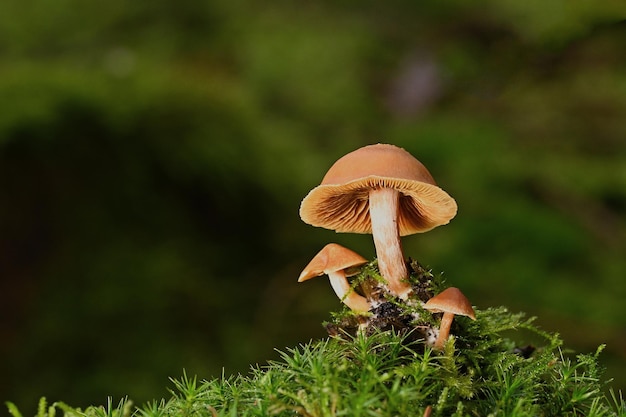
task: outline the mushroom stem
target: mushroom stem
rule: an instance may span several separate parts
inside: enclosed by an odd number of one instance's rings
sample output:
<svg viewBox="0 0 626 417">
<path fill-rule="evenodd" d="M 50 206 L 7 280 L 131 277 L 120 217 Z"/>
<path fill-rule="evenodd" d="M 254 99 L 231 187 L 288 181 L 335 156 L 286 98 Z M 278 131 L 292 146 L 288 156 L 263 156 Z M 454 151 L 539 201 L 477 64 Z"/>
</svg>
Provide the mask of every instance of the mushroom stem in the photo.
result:
<svg viewBox="0 0 626 417">
<path fill-rule="evenodd" d="M 449 335 L 450 330 L 455 314 L 448 312 L 444 312 L 441 321 L 440 326 L 439 333 L 434 345 L 434 349 L 442 350 Z"/>
<path fill-rule="evenodd" d="M 331 271 L 327 273 L 332 287 L 339 299 L 351 309 L 356 312 L 368 312 L 371 306 L 366 298 L 356 293 L 350 286 L 345 273 L 342 269 L 341 271 Z"/>
<path fill-rule="evenodd" d="M 399 191 L 389 188 L 380 188 L 369 191 L 369 206 L 373 237 L 380 271 L 382 276 L 386 281 L 391 292 L 406 300 L 412 288 L 406 281 L 408 274 L 403 255 L 399 233 L 398 224 Z"/>
</svg>

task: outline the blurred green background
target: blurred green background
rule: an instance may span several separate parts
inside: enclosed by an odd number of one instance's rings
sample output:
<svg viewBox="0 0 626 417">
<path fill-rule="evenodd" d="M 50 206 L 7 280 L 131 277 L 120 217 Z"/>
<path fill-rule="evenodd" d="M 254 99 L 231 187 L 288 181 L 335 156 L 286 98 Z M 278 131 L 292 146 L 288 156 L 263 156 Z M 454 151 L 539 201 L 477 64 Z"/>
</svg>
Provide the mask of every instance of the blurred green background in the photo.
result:
<svg viewBox="0 0 626 417">
<path fill-rule="evenodd" d="M 168 377 L 179 377 L 184 370 L 203 379 L 247 371 L 250 365 L 278 357 L 274 350 L 325 336 L 321 323 L 340 305 L 325 279 L 297 284 L 298 273 L 326 242 L 339 242 L 370 258 L 375 256 L 371 236 L 339 234 L 305 225 L 298 217 L 299 202 L 339 156 L 369 143 L 386 142 L 402 146 L 424 162 L 440 185 L 458 201 L 459 213 L 449 225 L 404 239 L 405 253 L 446 276 L 449 283 L 462 289 L 479 309 L 502 305 L 537 316 L 541 328 L 562 334 L 568 348 L 592 353 L 601 342 L 608 345 L 602 358 L 615 388 L 626 388 L 626 23 L 623 1 L 389 1 L 144 1 L 2 0 L 0 8 L 0 400 L 12 400 L 29 416 L 41 395 L 82 407 L 127 395 L 138 404 L 167 395 Z"/>
</svg>

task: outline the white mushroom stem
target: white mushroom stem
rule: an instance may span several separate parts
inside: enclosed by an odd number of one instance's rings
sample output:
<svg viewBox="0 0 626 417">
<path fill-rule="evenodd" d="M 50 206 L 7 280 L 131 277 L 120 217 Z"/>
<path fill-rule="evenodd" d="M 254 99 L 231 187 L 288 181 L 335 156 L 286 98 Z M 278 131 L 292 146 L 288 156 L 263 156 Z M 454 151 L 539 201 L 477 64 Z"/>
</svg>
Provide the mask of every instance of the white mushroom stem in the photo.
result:
<svg viewBox="0 0 626 417">
<path fill-rule="evenodd" d="M 376 249 L 379 269 L 382 276 L 387 282 L 390 291 L 403 299 L 407 299 L 412 287 L 406 281 L 408 274 L 403 255 L 399 233 L 398 224 L 399 194 L 397 190 L 389 188 L 380 188 L 369 192 L 369 206 L 373 238 Z"/>
<path fill-rule="evenodd" d="M 441 350 L 444 346 L 447 339 L 449 335 L 450 330 L 455 314 L 448 312 L 444 312 L 441 321 L 440 326 L 439 333 L 433 348 Z"/>
<path fill-rule="evenodd" d="M 345 304 L 352 310 L 356 312 L 368 312 L 371 306 L 366 298 L 358 294 L 351 288 L 345 273 L 342 269 L 341 271 L 332 271 L 326 272 L 329 278 L 332 287 L 336 294 L 344 304 Z"/>
</svg>

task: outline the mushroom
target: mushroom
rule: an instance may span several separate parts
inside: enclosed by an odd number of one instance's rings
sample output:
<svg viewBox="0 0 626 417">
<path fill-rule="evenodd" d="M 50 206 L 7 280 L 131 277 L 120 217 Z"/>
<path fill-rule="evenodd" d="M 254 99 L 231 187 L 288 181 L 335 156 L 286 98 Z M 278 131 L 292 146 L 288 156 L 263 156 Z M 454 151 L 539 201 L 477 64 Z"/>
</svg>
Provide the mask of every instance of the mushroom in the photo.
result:
<svg viewBox="0 0 626 417">
<path fill-rule="evenodd" d="M 325 246 L 310 262 L 304 269 L 299 277 L 298 282 L 302 282 L 315 277 L 327 274 L 333 289 L 342 302 L 355 312 L 367 312 L 371 306 L 366 298 L 358 294 L 351 288 L 347 278 L 346 270 L 352 267 L 364 264 L 369 261 L 355 252 L 340 245 L 335 243 L 330 243 Z"/>
<path fill-rule="evenodd" d="M 469 317 L 473 320 L 476 320 L 474 311 L 470 302 L 458 288 L 454 287 L 449 287 L 426 302 L 423 307 L 428 310 L 435 313 L 443 313 L 440 325 L 439 333 L 434 345 L 434 349 L 443 349 L 445 343 L 449 335 L 451 325 L 455 314 Z"/>
<path fill-rule="evenodd" d="M 411 291 L 411 285 L 407 282 L 408 274 L 402 251 L 400 236 L 428 231 L 440 225 L 446 224 L 456 215 L 457 204 L 446 192 L 439 188 L 425 166 L 404 149 L 388 144 L 376 144 L 363 147 L 344 156 L 335 162 L 325 175 L 320 185 L 311 190 L 301 203 L 300 214 L 303 221 L 314 226 L 328 228 L 337 232 L 372 233 L 381 274 L 386 281 L 390 292 L 406 299 Z"/>
</svg>

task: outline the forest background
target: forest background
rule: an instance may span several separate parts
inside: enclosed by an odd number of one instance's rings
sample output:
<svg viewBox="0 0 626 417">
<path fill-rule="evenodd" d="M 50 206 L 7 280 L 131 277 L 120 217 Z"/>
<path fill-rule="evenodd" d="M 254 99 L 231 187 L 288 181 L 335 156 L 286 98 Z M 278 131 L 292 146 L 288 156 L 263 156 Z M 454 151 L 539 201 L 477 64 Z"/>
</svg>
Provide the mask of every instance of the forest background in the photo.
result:
<svg viewBox="0 0 626 417">
<path fill-rule="evenodd" d="M 405 253 L 445 276 L 449 284 L 460 287 L 479 309 L 501 305 L 536 316 L 542 329 L 562 334 L 567 347 L 586 354 L 607 343 L 601 358 L 614 388 L 626 388 L 626 94 L 626 12 L 623 1 L 389 1 L 252 2 L 243 0 L 126 2 L 119 0 L 87 4 L 76 0 L 3 0 L 0 6 L 0 370 L 0 401 L 11 400 L 30 416 L 40 396 L 82 407 L 128 396 L 138 404 L 167 395 L 168 378 L 188 374 L 207 379 L 247 371 L 251 365 L 277 358 L 277 349 L 326 336 L 321 323 L 340 306 L 326 279 L 297 284 L 298 273 L 324 244 L 336 241 L 372 259 L 374 250 L 370 235 L 346 235 L 307 226 L 297 216 L 300 201 L 338 157 L 368 143 L 385 142 L 404 147 L 427 166 L 441 187 L 456 199 L 460 210 L 450 224 L 424 234 L 404 238 Z"/>
</svg>

